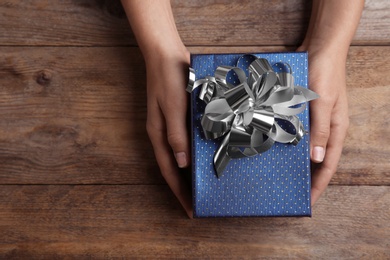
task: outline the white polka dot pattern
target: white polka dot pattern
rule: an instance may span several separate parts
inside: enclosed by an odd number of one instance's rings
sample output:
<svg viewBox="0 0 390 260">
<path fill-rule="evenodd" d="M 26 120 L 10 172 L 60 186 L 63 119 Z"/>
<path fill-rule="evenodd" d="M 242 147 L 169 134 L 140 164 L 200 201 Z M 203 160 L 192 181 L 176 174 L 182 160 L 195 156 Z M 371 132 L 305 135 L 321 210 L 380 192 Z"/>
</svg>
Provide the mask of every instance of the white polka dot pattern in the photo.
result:
<svg viewBox="0 0 390 260">
<path fill-rule="evenodd" d="M 256 216 L 311 216 L 310 199 L 310 169 L 309 146 L 309 136 L 305 135 L 298 145 L 275 143 L 271 149 L 254 157 L 231 160 L 221 177 L 217 178 L 213 164 L 214 153 L 222 139 L 212 140 L 205 140 L 200 123 L 205 104 L 197 98 L 198 91 L 193 91 L 191 105 L 192 109 L 193 185 L 194 217 L 233 217 Z M 296 85 L 307 87 L 308 77 L 307 53 L 271 53 L 255 54 L 255 56 L 267 59 L 276 71 L 286 69 L 275 63 L 288 63 L 291 68 Z M 217 66 L 226 65 L 234 66 L 241 55 L 237 54 L 232 54 L 220 55 L 191 55 L 191 66 L 195 69 L 197 79 L 213 74 Z M 298 115 L 308 132 L 309 130 L 309 112 L 307 107 L 305 111 Z M 234 74 L 230 80 L 234 80 Z"/>
</svg>

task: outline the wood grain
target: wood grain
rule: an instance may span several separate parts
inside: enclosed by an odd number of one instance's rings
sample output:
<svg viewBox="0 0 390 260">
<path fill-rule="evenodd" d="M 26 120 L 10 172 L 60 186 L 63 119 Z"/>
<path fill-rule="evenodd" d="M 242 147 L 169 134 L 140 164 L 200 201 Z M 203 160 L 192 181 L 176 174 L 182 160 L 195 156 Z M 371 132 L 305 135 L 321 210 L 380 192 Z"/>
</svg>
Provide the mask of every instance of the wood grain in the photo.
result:
<svg viewBox="0 0 390 260">
<path fill-rule="evenodd" d="M 146 106 L 145 73 L 142 57 L 137 48 L 113 47 L 109 48 L 27 48 L 1 47 L 0 62 L 0 184 L 143 184 L 164 183 L 159 174 L 152 149 L 145 131 Z M 389 144 L 389 115 L 390 109 L 388 101 L 390 85 L 390 47 L 352 47 L 348 59 L 348 85 L 351 125 L 338 172 L 331 183 L 336 184 L 347 184 L 390 185 L 389 167 L 390 149 L 385 143 Z M 284 48 L 241 47 L 237 48 L 212 48 L 199 47 L 190 49 L 194 52 L 247 52 L 284 50 Z"/>
<path fill-rule="evenodd" d="M 81 0 L 76 1 L 68 0 L 64 1 L 30 0 L 22 2 L 13 0 L 0 3 L 0 23 L 2 26 L 2 31 L 0 35 L 0 41 L 2 45 L 53 46 L 102 46 L 125 45 L 135 45 L 136 43 L 119 0 L 110 1 L 100 0 Z"/>
<path fill-rule="evenodd" d="M 146 102 L 145 83 L 145 71 L 142 57 L 137 48 L 95 48 L 91 49 L 79 48 L 0 48 L 0 109 L 1 113 L 0 128 L 0 183 L 154 183 L 161 183 L 153 152 L 145 130 Z"/>
<path fill-rule="evenodd" d="M 9 0 L 0 2 L 0 259 L 114 259 L 118 258 L 209 259 L 390 259 L 390 120 L 390 29 L 390 0 L 366 0 L 362 18 L 348 57 L 347 81 L 351 124 L 338 171 L 327 190 L 314 207 L 312 218 L 251 218 L 190 220 L 160 175 L 145 129 L 146 109 L 145 66 L 119 0 L 29 0 L 23 1 Z M 171 0 L 179 34 L 192 53 L 238 53 L 294 50 L 303 39 L 310 13 L 310 1 L 299 0 L 287 1 Z"/>
<path fill-rule="evenodd" d="M 338 172 L 333 179 L 333 183 L 354 184 L 352 183 L 365 184 L 389 185 L 390 169 L 390 119 L 389 115 L 390 111 L 390 75 L 388 71 L 390 70 L 389 57 L 383 53 L 389 51 L 388 47 L 382 48 L 383 47 L 371 48 L 366 47 L 362 48 L 351 48 L 347 65 L 348 70 L 347 77 L 350 125 L 339 167 Z M 375 177 L 369 173 L 376 172 Z"/>
<path fill-rule="evenodd" d="M 119 185 L 110 186 L 90 185 L 1 185 L 0 190 L 0 224 L 2 235 L 0 241 L 0 259 L 36 258 L 43 259 L 74 258 L 114 258 L 118 257 L 173 258 L 242 258 L 251 259 L 255 258 L 336 259 L 344 258 L 353 259 L 386 259 L 390 257 L 390 246 L 388 238 L 390 234 L 390 187 L 354 187 L 332 186 L 320 200 L 314 209 L 313 218 L 270 218 L 202 219 L 192 220 L 188 219 L 166 185 L 135 186 Z"/>
<path fill-rule="evenodd" d="M 256 1 L 233 1 L 223 0 L 219 1 L 203 0 L 192 1 L 174 0 L 172 4 L 178 30 L 186 45 L 193 46 L 199 45 L 210 46 L 277 45 L 285 45 L 296 46 L 300 44 L 304 36 L 310 15 L 310 2 L 302 0 L 285 1 L 281 0 L 273 1 L 260 0 Z M 119 1 L 96 0 L 62 1 L 33 0 L 23 1 L 10 0 L 0 3 L 0 22 L 2 29 L 0 36 L 0 45 L 35 46 L 110 46 L 137 45 Z M 356 45 L 388 45 L 390 41 L 390 32 L 388 28 L 390 21 L 390 2 L 386 0 L 366 0 L 365 8 L 360 25 L 353 42 Z"/>
</svg>

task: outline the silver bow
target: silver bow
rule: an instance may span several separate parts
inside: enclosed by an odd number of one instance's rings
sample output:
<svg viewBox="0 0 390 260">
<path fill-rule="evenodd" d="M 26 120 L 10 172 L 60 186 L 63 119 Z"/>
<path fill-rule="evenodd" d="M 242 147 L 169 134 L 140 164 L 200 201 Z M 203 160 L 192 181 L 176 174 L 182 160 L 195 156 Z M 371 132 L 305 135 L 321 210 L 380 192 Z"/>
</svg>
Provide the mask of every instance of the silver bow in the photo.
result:
<svg viewBox="0 0 390 260">
<path fill-rule="evenodd" d="M 290 72 L 275 72 L 267 60 L 250 55 L 254 60 L 248 67 L 249 74 L 248 78 L 241 68 L 229 66 L 221 66 L 216 69 L 214 77 L 210 76 L 195 81 L 195 71 L 190 67 L 189 82 L 186 90 L 191 93 L 198 87 L 201 86 L 199 98 L 207 104 L 201 122 L 204 134 L 207 139 L 215 139 L 225 135 L 214 157 L 214 166 L 219 178 L 231 159 L 253 156 L 271 148 L 274 142 L 298 144 L 306 132 L 303 125 L 296 115 L 305 110 L 307 102 L 319 97 L 314 91 L 298 86 L 294 86 L 294 78 Z M 227 75 L 233 71 L 238 79 L 238 84 L 234 85 L 227 81 Z M 289 133 L 283 129 L 283 120 L 295 128 L 295 134 Z"/>
</svg>

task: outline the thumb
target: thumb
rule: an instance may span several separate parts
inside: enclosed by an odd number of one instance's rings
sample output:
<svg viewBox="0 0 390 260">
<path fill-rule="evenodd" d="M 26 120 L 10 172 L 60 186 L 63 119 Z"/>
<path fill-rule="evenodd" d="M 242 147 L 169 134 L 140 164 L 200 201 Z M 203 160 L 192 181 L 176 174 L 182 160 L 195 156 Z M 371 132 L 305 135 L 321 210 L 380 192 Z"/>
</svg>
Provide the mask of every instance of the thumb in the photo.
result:
<svg viewBox="0 0 390 260">
<path fill-rule="evenodd" d="M 324 159 L 327 145 L 330 133 L 331 107 L 324 98 L 320 98 L 313 101 L 311 101 L 310 108 L 311 119 L 310 140 L 310 148 L 311 160 L 316 163 L 321 163 Z"/>
<path fill-rule="evenodd" d="M 171 101 L 163 112 L 165 116 L 166 121 L 167 133 L 167 140 L 173 151 L 178 167 L 183 168 L 187 167 L 190 162 L 190 153 L 188 135 L 187 127 L 186 122 L 187 108 L 187 104 L 186 91 L 181 98 Z"/>
</svg>

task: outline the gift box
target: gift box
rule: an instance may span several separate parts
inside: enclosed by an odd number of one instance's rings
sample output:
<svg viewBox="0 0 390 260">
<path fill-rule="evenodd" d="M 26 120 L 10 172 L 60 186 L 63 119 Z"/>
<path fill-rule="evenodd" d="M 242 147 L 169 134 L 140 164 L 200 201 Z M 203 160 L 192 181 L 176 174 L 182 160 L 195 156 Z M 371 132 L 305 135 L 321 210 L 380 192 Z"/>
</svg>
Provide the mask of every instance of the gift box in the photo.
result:
<svg viewBox="0 0 390 260">
<path fill-rule="evenodd" d="M 303 52 L 293 53 L 262 53 L 250 55 L 234 54 L 203 54 L 191 56 L 191 66 L 195 75 L 190 76 L 190 84 L 197 80 L 199 86 L 191 90 L 192 163 L 193 201 L 194 217 L 232 217 L 277 216 L 311 216 L 310 196 L 311 180 L 309 146 L 309 113 L 308 106 L 297 105 L 289 106 L 289 109 L 299 109 L 304 110 L 297 115 L 301 129 L 305 129 L 306 133 L 301 133 L 300 139 L 289 143 L 274 142 L 270 148 L 265 146 L 269 146 L 267 136 L 259 134 L 264 137 L 261 150 L 258 154 L 225 160 L 227 158 L 215 160 L 216 152 L 225 153 L 226 149 L 221 147 L 228 133 L 212 138 L 205 128 L 217 128 L 209 123 L 202 122 L 204 116 L 207 103 L 217 99 L 220 94 L 226 101 L 232 93 L 236 95 L 233 101 L 228 101 L 232 111 L 248 110 L 248 105 L 244 105 L 239 92 L 243 89 L 248 90 L 248 84 L 241 83 L 242 88 L 236 87 L 244 75 L 239 71 L 226 66 L 242 67 L 248 82 L 253 85 L 267 85 L 264 79 L 274 77 L 272 70 L 278 75 L 274 87 L 270 87 L 270 93 L 279 86 L 281 81 L 294 81 L 294 86 L 300 86 L 307 89 L 308 75 L 308 64 L 307 53 Z M 266 123 L 258 124 L 260 128 L 267 124 L 267 115 L 281 110 L 276 107 L 271 112 L 264 104 L 264 98 L 271 95 L 268 93 L 249 98 L 248 104 L 259 107 L 251 108 L 251 117 L 254 122 L 256 109 L 263 109 Z M 260 58 L 259 64 L 264 67 L 267 75 L 256 75 L 253 71 L 248 76 L 248 67 L 256 58 Z M 218 115 L 212 112 L 208 111 L 211 121 L 219 117 L 229 117 L 231 121 L 228 126 L 237 125 L 239 121 L 248 121 L 245 115 L 238 119 L 234 116 Z M 200 87 L 206 84 L 211 86 L 227 84 L 234 87 L 222 94 L 215 90 L 213 94 L 209 89 Z M 250 132 L 237 139 L 248 137 L 259 130 L 248 129 L 243 122 L 240 130 Z M 289 124 L 284 122 L 277 127 L 296 135 Z M 243 153 L 248 145 L 241 147 L 232 148 L 230 153 Z M 218 78 L 218 73 L 223 74 L 225 69 L 224 79 Z M 217 170 L 221 163 L 223 168 L 218 174 Z M 290 114 L 279 118 L 291 119 Z M 250 91 L 254 94 L 259 93 L 259 89 Z M 254 142 L 249 139 L 241 142 Z M 230 142 L 236 143 L 231 136 Z M 296 89 L 296 93 L 301 92 Z"/>
</svg>

